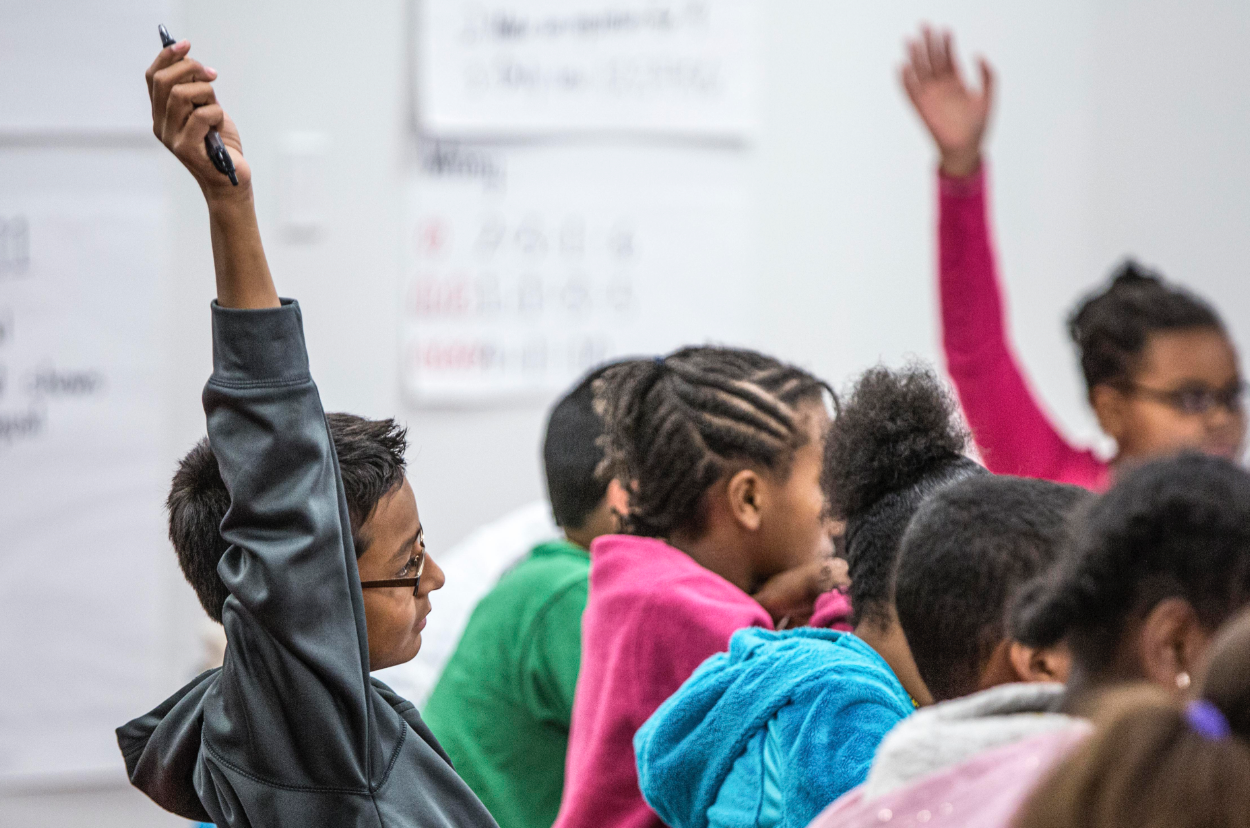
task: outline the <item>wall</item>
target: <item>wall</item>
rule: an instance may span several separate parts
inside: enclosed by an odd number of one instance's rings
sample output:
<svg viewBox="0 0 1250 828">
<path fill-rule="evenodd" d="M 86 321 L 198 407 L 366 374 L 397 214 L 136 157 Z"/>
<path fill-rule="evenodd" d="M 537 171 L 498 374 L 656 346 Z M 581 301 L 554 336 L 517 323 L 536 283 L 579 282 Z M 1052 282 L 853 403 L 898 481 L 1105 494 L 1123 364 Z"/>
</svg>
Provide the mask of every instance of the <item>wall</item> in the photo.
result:
<svg viewBox="0 0 1250 828">
<path fill-rule="evenodd" d="M 1084 442 L 1097 439 L 1061 322 L 1072 302 L 1129 251 L 1215 299 L 1244 342 L 1250 292 L 1240 289 L 1250 215 L 1250 161 L 1244 153 L 1250 73 L 1242 50 L 1250 25 L 1246 4 L 1071 0 L 1031 5 L 962 1 L 859 4 L 822 0 L 764 1 L 762 131 L 756 145 L 755 186 L 759 320 L 750 343 L 806 364 L 839 385 L 873 362 L 935 357 L 933 151 L 897 85 L 902 40 L 923 17 L 956 27 L 963 51 L 983 50 L 999 72 L 999 102 L 989 144 L 996 232 L 1017 348 L 1036 387 L 1067 433 Z M 398 395 L 397 304 L 402 249 L 399 182 L 413 155 L 409 81 L 411 12 L 402 1 L 263 3 L 221 0 L 213 5 L 185 4 L 170 28 L 193 41 L 193 54 L 220 70 L 219 96 L 237 122 L 257 177 L 257 200 L 271 263 L 282 292 L 303 303 L 313 366 L 328 409 L 401 417 L 412 427 L 411 474 L 434 555 L 477 525 L 542 493 L 537 447 L 545 407 L 539 403 L 479 410 L 416 410 Z M 197 395 L 210 369 L 207 304 L 213 292 L 206 216 L 197 188 L 170 157 L 164 167 L 171 214 L 169 246 L 169 422 L 165 448 L 170 464 L 204 431 Z M 300 129 L 326 132 L 333 140 L 334 164 L 326 173 L 333 199 L 327 236 L 312 244 L 277 234 L 273 169 L 283 134 Z M 170 824 L 136 793 L 110 788 L 74 793 L 38 791 L 0 797 L 0 823 L 22 825 Z M 171 618 L 167 660 L 170 687 L 194 668 L 199 610 L 172 568 L 166 578 Z"/>
</svg>

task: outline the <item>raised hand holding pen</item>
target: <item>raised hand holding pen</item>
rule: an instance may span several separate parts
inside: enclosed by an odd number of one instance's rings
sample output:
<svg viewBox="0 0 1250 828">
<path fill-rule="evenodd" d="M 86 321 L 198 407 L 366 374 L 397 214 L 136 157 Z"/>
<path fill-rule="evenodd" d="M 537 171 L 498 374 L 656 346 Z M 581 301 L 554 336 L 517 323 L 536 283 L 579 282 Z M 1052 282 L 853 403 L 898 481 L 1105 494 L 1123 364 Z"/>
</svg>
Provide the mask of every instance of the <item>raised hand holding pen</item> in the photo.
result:
<svg viewBox="0 0 1250 828">
<path fill-rule="evenodd" d="M 206 152 L 217 170 L 230 179 L 232 186 L 237 186 L 238 182 L 235 169 L 230 155 L 223 144 L 217 129 L 210 128 L 205 139 Z M 162 24 L 157 27 L 163 48 L 174 46 L 176 42 L 169 33 L 165 26 Z"/>
<path fill-rule="evenodd" d="M 232 308 L 254 308 L 277 307 L 279 302 L 266 261 L 256 219 L 251 184 L 251 169 L 243 154 L 238 129 L 217 102 L 212 84 L 218 73 L 187 57 L 191 43 L 183 40 L 163 48 L 145 74 L 152 107 L 153 132 L 192 174 L 202 190 L 208 207 L 219 305 Z M 205 140 L 211 128 L 217 130 L 223 144 L 233 157 L 236 184 L 220 172 L 209 155 Z"/>
<path fill-rule="evenodd" d="M 187 57 L 191 44 L 185 39 L 163 48 L 145 74 L 152 107 L 154 133 L 192 173 L 203 188 L 226 188 L 248 184 L 250 171 L 243 155 L 237 129 L 217 102 L 211 82 L 217 78 L 217 71 Z M 218 170 L 210 155 L 206 140 L 213 129 L 217 132 L 221 143 L 228 151 L 235 175 L 228 177 Z"/>
</svg>

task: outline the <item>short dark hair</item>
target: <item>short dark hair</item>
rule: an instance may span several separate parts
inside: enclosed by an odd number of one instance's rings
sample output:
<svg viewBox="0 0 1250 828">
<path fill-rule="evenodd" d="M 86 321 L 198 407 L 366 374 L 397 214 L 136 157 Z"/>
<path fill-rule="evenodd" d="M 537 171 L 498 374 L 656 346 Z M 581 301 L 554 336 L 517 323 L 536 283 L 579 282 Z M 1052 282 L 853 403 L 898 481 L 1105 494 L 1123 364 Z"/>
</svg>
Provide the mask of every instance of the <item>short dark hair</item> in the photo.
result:
<svg viewBox="0 0 1250 828">
<path fill-rule="evenodd" d="M 989 474 L 983 467 L 963 455 L 969 437 L 957 418 L 955 403 L 931 369 L 918 363 L 897 371 L 878 366 L 862 374 L 830 430 L 825 449 L 822 479 L 832 516 L 846 521 L 845 545 L 851 583 L 849 590 L 855 626 L 866 620 L 881 626 L 889 625 L 894 598 L 894 575 L 899 545 L 909 520 L 927 497 L 944 486 L 974 474 Z"/>
<path fill-rule="evenodd" d="M 913 516 L 901 544 L 894 597 L 900 622 L 923 681 L 936 700 L 954 699 L 977 690 L 981 672 L 995 647 L 1007 637 L 1007 614 L 1018 589 L 1044 572 L 1056 561 L 1067 536 L 1068 518 L 1076 507 L 1093 496 L 1082 488 L 1045 481 L 1005 476 L 980 476 L 955 483 L 930 497 Z"/>
<path fill-rule="evenodd" d="M 1224 331 L 1223 323 L 1214 309 L 1206 302 L 1184 288 L 1168 283 L 1158 274 L 1129 259 L 1118 267 L 1107 284 L 1082 299 L 1069 317 L 1068 328 L 1070 336 L 1078 348 L 1081 367 L 1089 391 L 1099 385 L 1115 385 L 1129 382 L 1150 335 L 1155 332 L 1202 328 Z"/>
<path fill-rule="evenodd" d="M 1162 599 L 1181 597 L 1193 607 L 1202 625 L 1213 630 L 1250 601 L 1250 474 L 1228 460 L 1188 452 L 1172 458 L 1153 461 L 1127 473 L 1077 521 L 1070 550 L 1013 616 L 1012 637 L 1035 646 L 1048 646 L 1067 638 L 1075 664 L 1096 678 L 1116 663 L 1132 620 L 1144 618 Z"/>
<path fill-rule="evenodd" d="M 230 498 L 208 439 L 203 437 L 179 462 L 166 503 L 169 519 L 169 536 L 183 573 L 209 617 L 220 624 L 223 603 L 229 594 L 217 573 L 217 565 L 229 546 L 220 534 L 220 525 L 230 505 Z M 392 419 L 370 420 L 348 414 L 327 414 L 328 426 L 338 459 L 347 502 L 354 546 L 358 557 L 367 550 L 370 540 L 363 533 L 363 527 L 381 500 L 403 484 L 405 467 L 406 431 Z"/>
<path fill-rule="evenodd" d="M 653 537 L 668 537 L 674 530 L 703 531 L 705 492 L 737 464 L 755 464 L 777 474 L 787 475 L 795 452 L 808 440 L 798 406 L 805 401 L 820 400 L 829 387 L 810 373 L 754 351 L 722 347 L 685 347 L 663 358 L 633 361 L 610 367 L 595 384 L 596 405 L 605 423 L 606 469 L 630 488 L 629 511 L 624 522 L 627 533 Z"/>
<path fill-rule="evenodd" d="M 548 493 L 555 521 L 561 528 L 579 530 L 605 496 L 609 477 L 601 473 L 604 454 L 601 438 L 604 430 L 602 419 L 594 408 L 593 383 L 614 364 L 608 364 L 594 369 L 587 375 L 552 408 L 548 419 L 543 446 L 543 460 Z"/>
</svg>

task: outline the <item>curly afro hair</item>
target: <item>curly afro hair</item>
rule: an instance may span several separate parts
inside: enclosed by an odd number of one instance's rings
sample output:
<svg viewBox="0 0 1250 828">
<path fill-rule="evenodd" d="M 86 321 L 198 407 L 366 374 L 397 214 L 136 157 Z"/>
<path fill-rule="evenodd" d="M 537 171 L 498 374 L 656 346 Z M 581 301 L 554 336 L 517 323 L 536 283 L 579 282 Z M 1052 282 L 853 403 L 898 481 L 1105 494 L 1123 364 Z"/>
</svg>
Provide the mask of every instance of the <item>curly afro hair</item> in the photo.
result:
<svg viewBox="0 0 1250 828">
<path fill-rule="evenodd" d="M 915 363 L 897 372 L 880 366 L 863 373 L 832 426 L 826 442 L 822 480 L 832 517 L 846 521 L 846 551 L 851 579 L 850 596 L 857 625 L 868 619 L 885 627 L 890 621 L 894 592 L 894 573 L 900 541 L 911 517 L 927 496 L 944 486 L 974 474 L 989 474 L 978 464 L 964 456 L 969 436 L 958 420 L 956 404 L 930 367 Z"/>
</svg>

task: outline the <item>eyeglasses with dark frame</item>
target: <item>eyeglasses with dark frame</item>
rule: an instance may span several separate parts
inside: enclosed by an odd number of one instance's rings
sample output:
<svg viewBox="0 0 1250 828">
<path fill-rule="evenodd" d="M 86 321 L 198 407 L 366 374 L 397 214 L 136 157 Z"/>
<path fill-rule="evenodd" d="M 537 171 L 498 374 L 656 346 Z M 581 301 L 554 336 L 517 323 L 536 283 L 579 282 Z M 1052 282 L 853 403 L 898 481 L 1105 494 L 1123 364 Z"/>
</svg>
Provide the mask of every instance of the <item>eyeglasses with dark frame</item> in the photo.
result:
<svg viewBox="0 0 1250 828">
<path fill-rule="evenodd" d="M 410 577 L 378 580 L 362 581 L 360 585 L 362 589 L 393 588 L 411 586 L 413 595 L 417 595 L 426 560 L 426 554 L 424 548 L 419 554 L 419 561 L 415 577 Z"/>
<path fill-rule="evenodd" d="M 1243 380 L 1223 389 L 1214 389 L 1203 386 L 1190 386 L 1172 390 L 1157 389 L 1132 383 L 1126 384 L 1123 389 L 1129 393 L 1139 395 L 1163 404 L 1183 414 L 1202 415 L 1219 406 L 1232 413 L 1239 414 L 1244 410 L 1244 399 L 1247 387 Z"/>
</svg>

